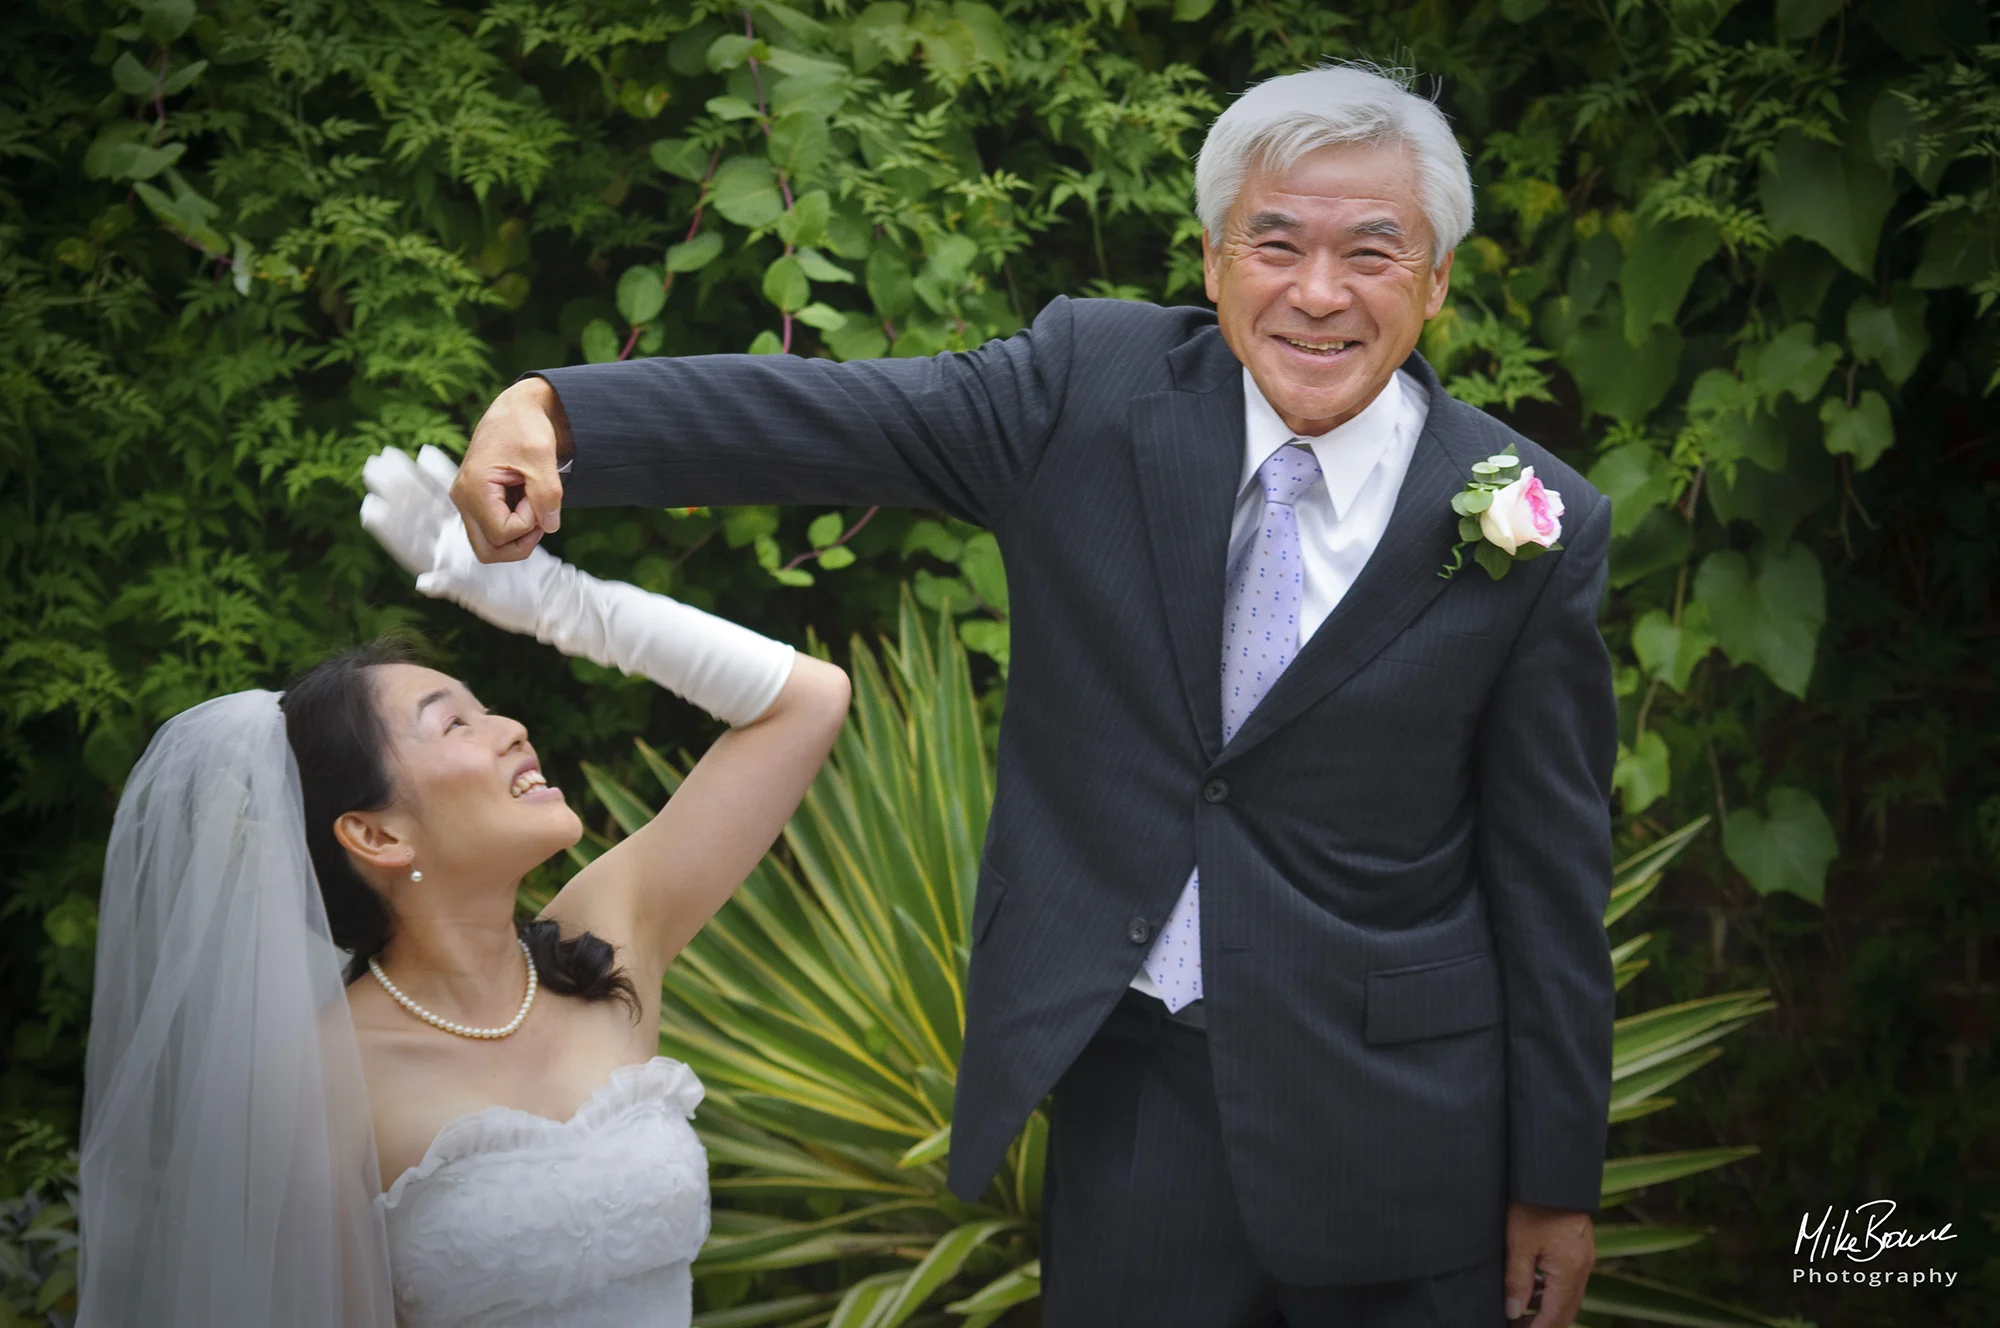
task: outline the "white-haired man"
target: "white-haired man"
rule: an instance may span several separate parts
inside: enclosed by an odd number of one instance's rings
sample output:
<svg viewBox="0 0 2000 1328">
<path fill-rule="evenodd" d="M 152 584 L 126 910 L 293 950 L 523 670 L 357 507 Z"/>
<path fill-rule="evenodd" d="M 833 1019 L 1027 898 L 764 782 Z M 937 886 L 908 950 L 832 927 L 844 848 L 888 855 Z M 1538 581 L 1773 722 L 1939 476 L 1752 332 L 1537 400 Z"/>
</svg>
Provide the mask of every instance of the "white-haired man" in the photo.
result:
<svg viewBox="0 0 2000 1328">
<path fill-rule="evenodd" d="M 1538 1328 L 1570 1323 L 1589 1272 L 1605 1132 L 1614 987 L 1601 921 L 1609 885 L 1608 787 L 1615 732 L 1609 665 L 1594 619 L 1605 576 L 1609 503 L 1545 450 L 1447 395 L 1414 346 L 1441 304 L 1472 205 L 1463 153 L 1435 106 L 1370 69 L 1335 65 L 1261 83 L 1217 119 L 1196 175 L 1208 293 L 1216 311 L 1058 298 L 1024 332 L 967 354 L 864 362 L 725 355 L 549 370 L 503 393 L 477 428 L 454 492 L 484 558 L 520 558 L 557 523 L 559 504 L 891 503 L 941 509 L 995 531 L 1011 582 L 1012 658 L 995 802 L 976 893 L 966 1031 L 950 1165 L 955 1192 L 975 1199 L 1032 1107 L 1053 1093 L 1043 1235 L 1044 1321 L 1055 1326 L 1265 1324 L 1457 1328 L 1514 1318 L 1533 1297 Z M 1566 524 L 1561 550 L 1512 571 L 1439 576 L 1462 537 L 1451 499 L 1510 447 L 1560 499 L 1534 508 L 1530 553 Z"/>
</svg>

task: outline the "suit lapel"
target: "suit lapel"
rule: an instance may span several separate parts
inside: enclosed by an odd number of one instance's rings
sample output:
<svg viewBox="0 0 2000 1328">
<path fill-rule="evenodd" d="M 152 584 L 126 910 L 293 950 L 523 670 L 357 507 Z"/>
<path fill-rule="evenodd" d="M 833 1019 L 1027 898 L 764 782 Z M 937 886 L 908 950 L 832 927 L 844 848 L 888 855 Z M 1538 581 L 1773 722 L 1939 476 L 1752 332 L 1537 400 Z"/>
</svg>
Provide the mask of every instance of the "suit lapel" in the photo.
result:
<svg viewBox="0 0 2000 1328">
<path fill-rule="evenodd" d="M 1209 326 L 1169 355 L 1178 389 L 1136 397 L 1130 407 L 1129 430 L 1143 499 L 1144 523 L 1163 592 L 1168 630 L 1184 691 L 1207 759 L 1212 761 L 1221 750 L 1220 663 L 1225 568 L 1236 487 L 1242 464 L 1245 425 L 1240 366 L 1217 331 Z"/>
<path fill-rule="evenodd" d="M 1432 368 L 1414 353 L 1402 367 L 1429 391 L 1429 410 L 1385 532 L 1350 589 L 1240 727 L 1221 755 L 1230 758 L 1253 747 L 1354 674 L 1408 625 L 1448 583 L 1438 575 L 1456 539 L 1457 516 L 1450 510 L 1450 499 L 1469 480 L 1471 463 L 1484 458 L 1478 440 L 1454 419 L 1454 401 L 1445 394 Z M 1216 614 L 1221 612 L 1220 566 L 1217 562 Z M 1218 677 L 1219 661 L 1210 657 L 1211 681 Z"/>
</svg>

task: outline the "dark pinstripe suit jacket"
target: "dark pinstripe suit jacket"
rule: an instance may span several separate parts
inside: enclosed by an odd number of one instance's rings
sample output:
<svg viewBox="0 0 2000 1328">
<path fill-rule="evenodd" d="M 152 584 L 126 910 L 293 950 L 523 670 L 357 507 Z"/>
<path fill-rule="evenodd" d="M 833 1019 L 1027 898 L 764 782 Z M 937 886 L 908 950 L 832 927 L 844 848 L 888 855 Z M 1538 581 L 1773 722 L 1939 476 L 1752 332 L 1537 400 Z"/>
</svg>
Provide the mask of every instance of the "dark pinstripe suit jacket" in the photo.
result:
<svg viewBox="0 0 2000 1328">
<path fill-rule="evenodd" d="M 951 1181 L 965 1197 L 983 1189 L 1012 1136 L 1117 1001 L 1198 860 L 1209 1038 L 1230 1169 L 1254 1245 L 1269 1271 L 1289 1283 L 1330 1284 L 1430 1275 L 1501 1250 L 1507 1200 L 1595 1211 L 1605 1139 L 1614 990 L 1602 918 L 1610 883 L 1608 789 L 1615 728 L 1609 661 L 1595 622 L 1605 574 L 1610 504 L 1554 455 L 1447 395 L 1420 356 L 1406 366 L 1430 392 L 1430 411 L 1385 536 L 1355 584 L 1228 745 L 1221 743 L 1219 663 L 1226 545 L 1245 438 L 1240 367 L 1205 310 L 1058 298 L 1024 332 L 966 354 L 847 363 L 779 356 L 658 359 L 548 371 L 575 436 L 567 504 L 880 503 L 938 508 L 992 529 L 1003 552 L 1012 601 L 1011 672 L 992 817 L 977 889 L 966 1039 L 957 1090 Z M 1481 459 L 1510 443 L 1566 501 L 1565 550 L 1516 567 L 1498 583 L 1472 565 L 1448 582 L 1437 575 L 1456 536 L 1449 501 Z"/>
</svg>

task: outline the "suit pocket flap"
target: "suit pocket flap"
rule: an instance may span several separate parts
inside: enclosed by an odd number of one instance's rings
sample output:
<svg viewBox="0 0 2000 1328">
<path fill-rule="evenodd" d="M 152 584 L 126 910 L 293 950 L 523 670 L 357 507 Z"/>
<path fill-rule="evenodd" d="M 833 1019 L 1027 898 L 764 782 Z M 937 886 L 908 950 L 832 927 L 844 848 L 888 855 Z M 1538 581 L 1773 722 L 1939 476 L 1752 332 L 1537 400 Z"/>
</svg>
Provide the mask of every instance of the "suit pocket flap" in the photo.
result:
<svg viewBox="0 0 2000 1328">
<path fill-rule="evenodd" d="M 1403 1042 L 1474 1030 L 1499 1022 L 1503 1016 L 1502 990 L 1496 956 L 1482 953 L 1415 966 L 1374 972 L 1366 979 L 1365 1040 L 1371 1044 Z"/>
</svg>

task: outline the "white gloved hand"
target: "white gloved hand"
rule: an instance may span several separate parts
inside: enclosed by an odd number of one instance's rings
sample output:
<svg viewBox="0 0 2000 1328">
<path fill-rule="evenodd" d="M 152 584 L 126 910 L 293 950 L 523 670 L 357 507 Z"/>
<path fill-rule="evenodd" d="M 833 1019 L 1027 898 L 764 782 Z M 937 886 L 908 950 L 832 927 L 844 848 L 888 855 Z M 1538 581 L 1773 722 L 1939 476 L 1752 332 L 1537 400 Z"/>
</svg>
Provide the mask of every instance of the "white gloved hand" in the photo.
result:
<svg viewBox="0 0 2000 1328">
<path fill-rule="evenodd" d="M 361 524 L 407 572 L 420 575 L 432 569 L 438 534 L 447 525 L 461 523 L 448 495 L 458 464 L 435 446 L 425 445 L 414 462 L 400 449 L 388 448 L 364 462 L 363 477 L 367 492 L 360 509 Z"/>
<path fill-rule="evenodd" d="M 390 447 L 365 461 L 362 475 L 367 492 L 360 507 L 360 522 L 402 568 L 414 574 L 423 574 L 432 566 L 432 551 L 442 516 L 437 507 L 438 498 L 428 478 L 405 452 Z"/>
<path fill-rule="evenodd" d="M 621 582 L 598 580 L 538 547 L 518 562 L 486 564 L 476 559 L 462 520 L 447 495 L 457 467 L 446 454 L 427 446 L 415 462 L 393 448 L 369 460 L 363 473 L 370 492 L 362 507 L 363 524 L 405 568 L 417 574 L 416 589 L 429 597 L 449 599 L 503 630 L 532 635 L 564 652 L 625 673 L 646 677 L 732 725 L 747 723 L 768 709 L 790 676 L 796 653 L 789 646 L 672 599 Z"/>
</svg>

